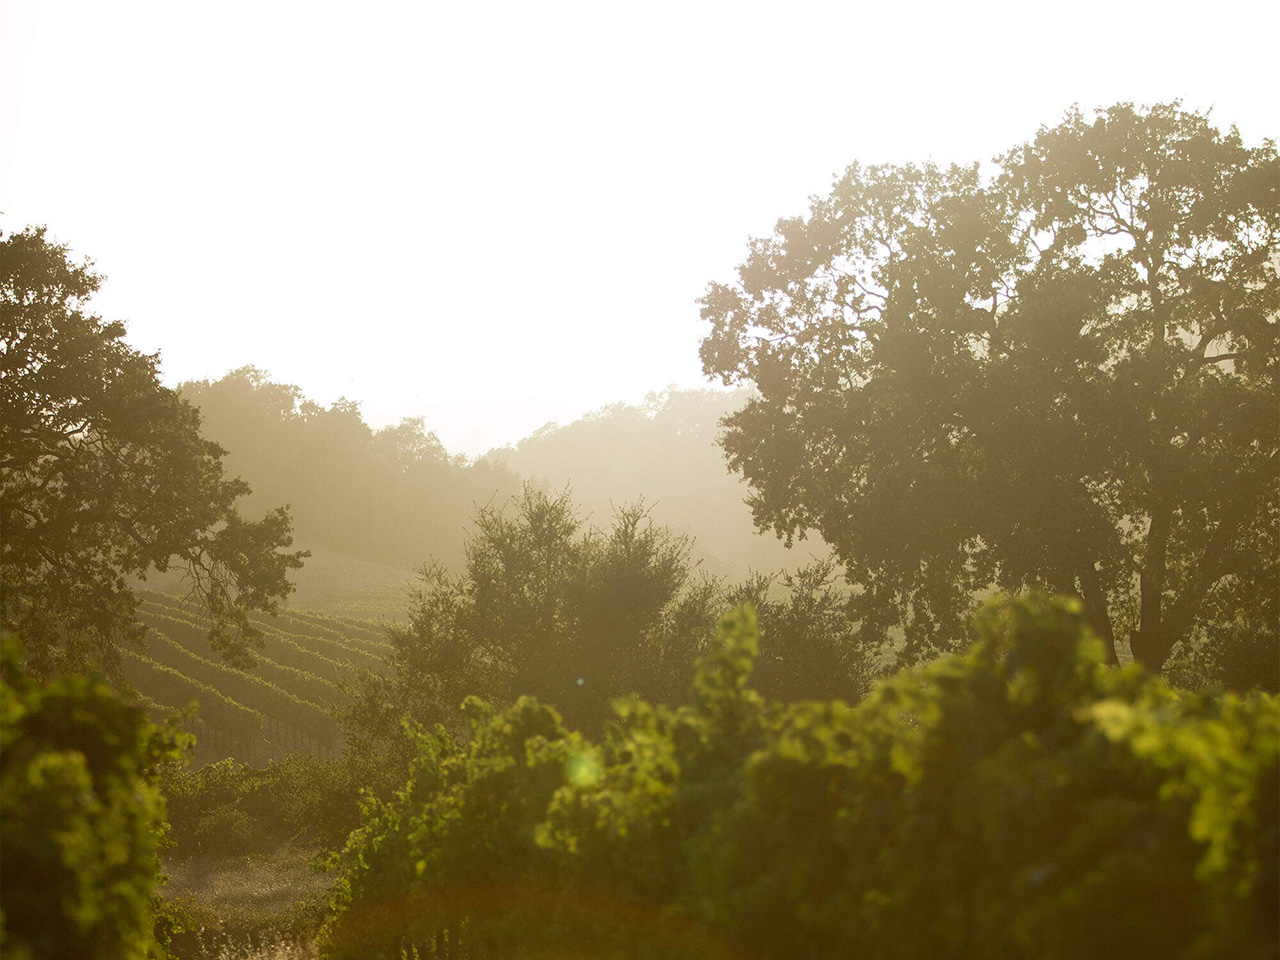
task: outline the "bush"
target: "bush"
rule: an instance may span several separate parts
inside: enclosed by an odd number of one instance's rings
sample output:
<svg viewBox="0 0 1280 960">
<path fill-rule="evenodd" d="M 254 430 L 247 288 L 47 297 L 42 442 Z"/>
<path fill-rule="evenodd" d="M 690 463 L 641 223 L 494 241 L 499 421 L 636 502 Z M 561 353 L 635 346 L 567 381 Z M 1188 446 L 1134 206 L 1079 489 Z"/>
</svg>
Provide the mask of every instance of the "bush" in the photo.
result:
<svg viewBox="0 0 1280 960">
<path fill-rule="evenodd" d="M 567 491 L 554 497 L 529 487 L 503 509 L 478 508 L 466 545 L 467 569 L 459 576 L 438 565 L 425 567 L 406 625 L 391 628 L 387 676 L 364 674 L 339 719 L 358 780 L 386 800 L 402 782 L 412 752 L 401 733 L 402 717 L 427 727 L 440 721 L 456 736 L 466 736 L 467 723 L 456 707 L 468 693 L 507 702 L 528 694 L 553 703 L 569 727 L 596 736 L 612 715 L 611 702 L 630 693 L 667 703 L 680 697 L 698 655 L 706 650 L 723 607 L 752 602 L 762 622 L 760 691 L 785 700 L 826 695 L 860 699 L 870 687 L 885 651 L 863 649 L 832 562 L 818 562 L 789 574 L 757 575 L 730 589 L 698 572 L 688 538 L 653 523 L 642 503 L 617 508 L 608 529 L 589 528 L 575 509 Z"/>
<path fill-rule="evenodd" d="M 218 857 L 268 852 L 290 842 L 336 848 L 359 823 L 358 790 L 346 761 L 299 751 L 258 770 L 229 758 L 193 771 L 172 766 L 164 771 L 161 783 L 167 798 L 176 858 L 200 854 Z"/>
<path fill-rule="evenodd" d="M 46 685 L 29 678 L 21 667 L 16 640 L 4 638 L 0 688 L 0 905 L 0 950 L 12 960 L 60 957 L 138 958 L 159 953 L 154 917 L 159 883 L 157 849 L 165 834 L 165 806 L 155 781 L 158 764 L 181 756 L 182 735 L 150 724 L 144 711 L 102 680 L 69 675 Z"/>
<path fill-rule="evenodd" d="M 721 646 L 697 667 L 690 705 L 676 709 L 625 700 L 600 746 L 564 729 L 555 712 L 526 697 L 503 713 L 469 700 L 470 740 L 459 746 L 443 728 L 416 734 L 418 754 L 406 787 L 390 802 L 367 801 L 364 825 L 350 839 L 327 938 L 333 956 L 538 956 L 554 952 L 639 957 L 881 957 L 1276 956 L 1280 703 L 1266 695 L 1215 697 L 1176 691 L 1136 667 L 1108 669 L 1074 602 L 1031 598 L 990 605 L 977 620 L 978 643 L 970 652 L 891 679 L 858 708 L 835 701 L 770 706 L 748 686 L 758 642 L 749 610 L 724 621 Z"/>
<path fill-rule="evenodd" d="M 977 621 L 980 642 L 968 653 L 887 682 L 856 711 L 826 705 L 791 711 L 778 724 L 768 749 L 752 756 L 731 831 L 739 883 L 730 901 L 734 933 L 771 955 L 917 957 L 1276 956 L 1277 944 L 1277 751 L 1280 747 L 1280 706 L 1271 696 L 1217 697 L 1180 692 L 1137 668 L 1107 669 L 1100 643 L 1086 633 L 1073 603 L 1020 600 L 986 608 Z"/>
</svg>

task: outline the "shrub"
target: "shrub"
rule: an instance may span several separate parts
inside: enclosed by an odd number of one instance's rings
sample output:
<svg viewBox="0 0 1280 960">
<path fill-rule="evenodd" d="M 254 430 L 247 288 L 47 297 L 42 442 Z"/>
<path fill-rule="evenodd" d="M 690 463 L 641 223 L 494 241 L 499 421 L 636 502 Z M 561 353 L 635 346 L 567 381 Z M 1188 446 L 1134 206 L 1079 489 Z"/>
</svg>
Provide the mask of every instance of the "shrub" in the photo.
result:
<svg viewBox="0 0 1280 960">
<path fill-rule="evenodd" d="M 1277 752 L 1280 747 L 1280 706 L 1271 696 L 1220 697 L 1176 691 L 1139 668 L 1107 669 L 1100 643 L 1084 629 L 1077 606 L 1068 601 L 1017 600 L 986 608 L 976 622 L 980 640 L 970 652 L 894 678 L 855 711 L 828 704 L 793 710 L 781 718 L 768 748 L 752 756 L 731 830 L 737 885 L 729 893 L 733 931 L 769 956 L 998 957 L 1150 956 L 1154 957 L 1275 956 L 1277 948 Z"/>
<path fill-rule="evenodd" d="M 164 771 L 161 783 L 167 798 L 176 857 L 195 855 L 230 856 L 269 851 L 290 842 L 334 848 L 341 845 L 349 832 L 358 825 L 358 789 L 344 760 L 297 751 L 258 770 L 229 758 L 193 771 L 171 766 Z"/>
<path fill-rule="evenodd" d="M 17 643 L 8 636 L 3 641 L 0 690 L 0 888 L 0 947 L 10 960 L 62 957 L 138 958 L 159 952 L 154 920 L 155 890 L 159 883 L 157 849 L 165 833 L 165 806 L 155 781 L 158 764 L 180 757 L 183 737 L 171 728 L 157 729 L 130 699 L 99 679 L 68 675 L 46 685 L 29 678 L 20 665 Z"/>
<path fill-rule="evenodd" d="M 698 655 L 706 650 L 723 607 L 752 602 L 762 621 L 759 690 L 780 699 L 826 696 L 858 698 L 866 694 L 887 650 L 863 650 L 848 610 L 849 598 L 831 562 L 817 562 L 791 573 L 756 575 L 731 589 L 698 572 L 689 539 L 652 522 L 643 503 L 617 508 L 607 530 L 586 525 L 565 492 L 555 496 L 528 487 L 505 508 L 479 507 L 466 543 L 467 569 L 458 576 L 437 563 L 424 568 L 407 625 L 391 628 L 387 675 L 364 674 L 339 718 L 356 778 L 386 800 L 402 782 L 413 751 L 400 732 L 403 716 L 425 727 L 441 722 L 456 736 L 466 736 L 467 723 L 456 707 L 468 693 L 509 702 L 522 694 L 553 703 L 569 728 L 595 736 L 607 725 L 615 698 L 632 694 L 667 703 L 680 697 Z"/>
<path fill-rule="evenodd" d="M 392 802 L 367 801 L 364 825 L 350 839 L 327 938 L 334 956 L 539 956 L 554 953 L 647 957 L 898 957 L 1276 956 L 1280 703 L 1265 694 L 1215 696 L 1178 691 L 1136 667 L 1108 668 L 1074 601 L 1031 597 L 988 605 L 975 622 L 979 641 L 969 652 L 890 679 L 857 708 L 835 701 L 773 706 L 748 684 L 758 640 L 749 608 L 725 619 L 719 647 L 698 665 L 689 704 L 676 709 L 626 699 L 600 746 L 564 729 L 554 711 L 526 697 L 502 713 L 470 699 L 470 739 L 460 746 L 443 729 L 415 734 L 418 752 L 408 783 Z"/>
</svg>

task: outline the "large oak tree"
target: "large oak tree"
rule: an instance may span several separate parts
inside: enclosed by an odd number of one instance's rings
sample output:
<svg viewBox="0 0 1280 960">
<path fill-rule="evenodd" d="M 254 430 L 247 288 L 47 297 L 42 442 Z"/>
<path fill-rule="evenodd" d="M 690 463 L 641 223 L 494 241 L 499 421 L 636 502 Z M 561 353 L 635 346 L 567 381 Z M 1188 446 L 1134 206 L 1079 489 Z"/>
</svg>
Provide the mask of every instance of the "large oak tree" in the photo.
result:
<svg viewBox="0 0 1280 960">
<path fill-rule="evenodd" d="M 250 645 L 262 635 L 247 617 L 251 610 L 271 610 L 292 588 L 286 573 L 301 566 L 303 554 L 286 550 L 292 544 L 290 516 L 280 507 L 254 522 L 240 515 L 235 502 L 249 491 L 244 481 L 223 476 L 221 447 L 200 437 L 200 412 L 158 381 L 156 357 L 142 354 L 125 344 L 123 324 L 105 321 L 86 311 L 86 302 L 101 282 L 88 263 L 72 263 L 65 247 L 48 241 L 43 228 L 30 228 L 0 239 L 0 625 L 18 633 L 35 668 L 46 673 L 95 663 L 112 668 L 120 645 L 140 642 L 146 630 L 135 616 L 138 601 L 128 583 L 131 577 L 181 564 L 211 620 L 211 645 L 233 663 L 251 663 Z"/>
<path fill-rule="evenodd" d="M 1104 638 L 1128 641 L 1137 660 L 1159 667 L 1179 641 L 1216 628 L 1274 630 L 1277 616 L 1277 498 L 1280 173 L 1274 142 L 1252 146 L 1175 104 L 1141 109 L 1123 103 L 1089 117 L 1076 110 L 991 166 L 852 166 L 803 217 L 780 220 L 774 236 L 754 241 L 734 283 L 711 285 L 701 304 L 711 328 L 701 347 L 704 369 L 727 383 L 754 382 L 759 397 L 726 421 L 725 450 L 751 485 L 755 519 L 788 538 L 816 530 L 835 548 L 854 586 L 856 612 L 870 636 L 901 629 L 915 650 L 959 639 L 973 598 L 988 589 L 1038 586 L 1078 595 Z"/>
</svg>

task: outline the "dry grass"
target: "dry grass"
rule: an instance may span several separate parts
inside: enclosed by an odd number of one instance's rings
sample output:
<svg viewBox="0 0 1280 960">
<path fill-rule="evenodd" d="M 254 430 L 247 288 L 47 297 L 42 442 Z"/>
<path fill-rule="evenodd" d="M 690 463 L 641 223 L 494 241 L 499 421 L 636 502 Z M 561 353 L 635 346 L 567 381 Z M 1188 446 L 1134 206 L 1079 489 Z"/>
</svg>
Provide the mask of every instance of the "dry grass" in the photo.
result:
<svg viewBox="0 0 1280 960">
<path fill-rule="evenodd" d="M 316 960 L 318 952 L 314 941 L 302 942 L 284 937 L 263 936 L 252 941 L 200 934 L 195 939 L 192 952 L 177 954 L 183 960 L 190 955 L 202 960 Z"/>
<path fill-rule="evenodd" d="M 192 928 L 175 936 L 172 951 L 176 960 L 312 960 L 316 955 L 315 934 L 323 918 L 332 877 L 314 872 L 308 865 L 317 851 L 287 846 L 268 854 L 244 857 L 196 857 L 167 865 L 170 879 L 163 891 L 164 898 L 181 906 L 190 915 Z"/>
</svg>

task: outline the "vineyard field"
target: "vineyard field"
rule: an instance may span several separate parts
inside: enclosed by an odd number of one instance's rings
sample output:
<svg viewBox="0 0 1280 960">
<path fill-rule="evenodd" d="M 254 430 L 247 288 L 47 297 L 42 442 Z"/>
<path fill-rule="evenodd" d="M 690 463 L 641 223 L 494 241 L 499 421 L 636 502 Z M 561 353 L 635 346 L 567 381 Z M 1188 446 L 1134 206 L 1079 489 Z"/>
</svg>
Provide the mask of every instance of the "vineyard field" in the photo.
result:
<svg viewBox="0 0 1280 960">
<path fill-rule="evenodd" d="M 248 762 L 267 762 L 298 748 L 325 755 L 343 749 L 334 713 L 348 701 L 350 687 L 362 670 L 381 672 L 389 646 L 378 624 L 305 611 L 283 611 L 278 618 L 255 617 L 255 624 L 263 630 L 266 645 L 255 651 L 256 665 L 245 671 L 223 664 L 208 646 L 207 629 L 196 608 L 178 596 L 143 590 L 139 615 L 148 628 L 145 652 L 127 652 L 122 663 L 122 676 L 137 693 L 141 704 L 155 717 L 184 711 L 194 701 L 197 711 L 184 719 L 184 727 L 197 737 L 196 762 L 203 763 L 229 757 Z"/>
</svg>

